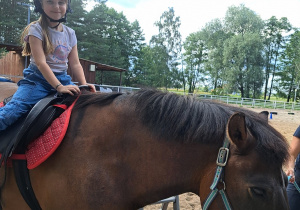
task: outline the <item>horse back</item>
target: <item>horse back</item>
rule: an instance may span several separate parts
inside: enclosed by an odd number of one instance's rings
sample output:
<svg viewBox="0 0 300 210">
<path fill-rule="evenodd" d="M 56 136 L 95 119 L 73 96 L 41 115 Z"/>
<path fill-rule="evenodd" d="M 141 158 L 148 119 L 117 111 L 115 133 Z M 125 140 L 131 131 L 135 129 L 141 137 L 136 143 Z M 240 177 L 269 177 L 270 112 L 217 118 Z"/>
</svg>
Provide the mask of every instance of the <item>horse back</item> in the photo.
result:
<svg viewBox="0 0 300 210">
<path fill-rule="evenodd" d="M 16 83 L 4 82 L 0 82 L 0 102 L 1 102 L 6 98 L 14 94 L 16 91 L 18 87 Z"/>
</svg>

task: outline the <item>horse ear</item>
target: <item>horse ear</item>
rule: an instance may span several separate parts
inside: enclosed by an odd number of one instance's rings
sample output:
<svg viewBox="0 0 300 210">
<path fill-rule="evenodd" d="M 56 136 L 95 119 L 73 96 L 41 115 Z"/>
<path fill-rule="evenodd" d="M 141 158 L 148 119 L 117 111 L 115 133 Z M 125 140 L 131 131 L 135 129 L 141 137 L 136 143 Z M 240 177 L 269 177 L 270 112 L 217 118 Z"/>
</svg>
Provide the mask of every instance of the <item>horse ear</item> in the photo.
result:
<svg viewBox="0 0 300 210">
<path fill-rule="evenodd" d="M 267 122 L 268 122 L 268 120 L 269 112 L 267 111 L 263 111 L 259 113 L 259 117 L 260 117 Z"/>
<path fill-rule="evenodd" d="M 250 147 L 251 143 L 249 138 L 248 137 L 246 124 L 245 119 L 245 115 L 242 113 L 236 113 L 232 115 L 228 121 L 227 126 L 227 135 L 230 141 L 237 147 L 239 151 L 243 153 L 244 152 Z"/>
</svg>

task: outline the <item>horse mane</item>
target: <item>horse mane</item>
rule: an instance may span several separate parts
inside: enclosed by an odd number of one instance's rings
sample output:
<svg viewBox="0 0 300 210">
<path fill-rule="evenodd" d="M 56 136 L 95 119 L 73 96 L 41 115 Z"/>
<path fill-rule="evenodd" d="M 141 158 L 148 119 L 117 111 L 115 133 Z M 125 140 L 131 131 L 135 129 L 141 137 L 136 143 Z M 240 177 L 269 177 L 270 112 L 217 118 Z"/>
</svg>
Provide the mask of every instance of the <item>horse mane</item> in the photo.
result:
<svg viewBox="0 0 300 210">
<path fill-rule="evenodd" d="M 245 114 L 246 124 L 249 131 L 257 140 L 257 144 L 256 149 L 263 160 L 277 164 L 281 164 L 288 158 L 288 145 L 284 137 L 276 130 L 272 127 L 257 113 L 250 110 L 228 105 L 223 103 L 210 100 L 200 100 L 194 96 L 183 95 L 151 89 L 144 89 L 130 94 L 112 93 L 88 94 L 82 94 L 79 98 L 74 108 L 79 109 L 91 104 L 108 105 L 114 101 L 119 99 L 124 109 L 133 110 L 135 115 L 139 117 L 142 123 L 150 129 L 158 138 L 167 139 L 183 143 L 192 143 L 215 144 L 221 146 L 226 134 L 226 127 L 229 117 L 236 112 L 241 112 Z"/>
</svg>

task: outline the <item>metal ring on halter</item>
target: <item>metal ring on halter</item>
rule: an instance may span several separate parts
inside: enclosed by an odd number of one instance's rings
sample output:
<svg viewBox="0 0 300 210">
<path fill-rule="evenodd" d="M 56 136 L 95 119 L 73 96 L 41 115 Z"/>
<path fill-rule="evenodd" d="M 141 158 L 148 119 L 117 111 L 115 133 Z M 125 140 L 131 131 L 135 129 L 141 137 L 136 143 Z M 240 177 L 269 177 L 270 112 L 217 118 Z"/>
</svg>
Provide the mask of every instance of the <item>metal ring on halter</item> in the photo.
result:
<svg viewBox="0 0 300 210">
<path fill-rule="evenodd" d="M 226 189 L 226 185 L 224 181 L 222 181 L 223 185 L 223 189 L 225 192 Z"/>
</svg>

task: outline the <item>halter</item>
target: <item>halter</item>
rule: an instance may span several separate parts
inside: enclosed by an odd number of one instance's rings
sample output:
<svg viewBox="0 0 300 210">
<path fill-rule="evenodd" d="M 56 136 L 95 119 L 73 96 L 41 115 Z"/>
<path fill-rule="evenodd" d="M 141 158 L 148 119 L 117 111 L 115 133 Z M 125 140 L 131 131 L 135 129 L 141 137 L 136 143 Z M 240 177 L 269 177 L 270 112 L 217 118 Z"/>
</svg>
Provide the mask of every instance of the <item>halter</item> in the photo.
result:
<svg viewBox="0 0 300 210">
<path fill-rule="evenodd" d="M 212 185 L 210 187 L 211 191 L 209 195 L 206 199 L 203 206 L 203 210 L 207 210 L 218 193 L 221 195 L 224 205 L 227 210 L 231 210 L 232 209 L 229 202 L 225 192 L 226 186 L 225 187 L 225 182 L 223 179 L 224 173 L 223 175 L 223 170 L 225 167 L 227 163 L 229 155 L 229 149 L 230 143 L 226 135 L 222 148 L 221 146 L 218 153 L 217 162 L 216 160 L 217 167 Z M 218 190 L 217 186 L 219 182 L 220 183 L 223 184 L 223 189 Z"/>
</svg>

